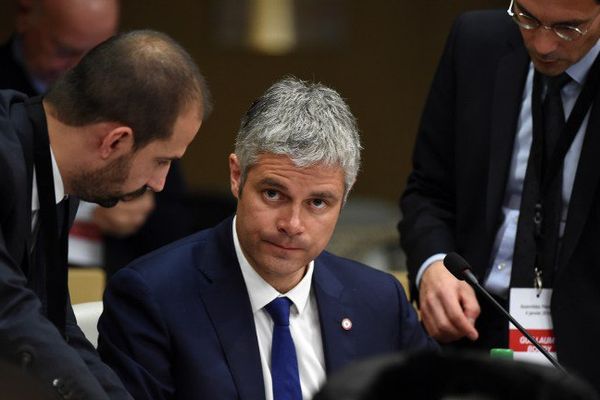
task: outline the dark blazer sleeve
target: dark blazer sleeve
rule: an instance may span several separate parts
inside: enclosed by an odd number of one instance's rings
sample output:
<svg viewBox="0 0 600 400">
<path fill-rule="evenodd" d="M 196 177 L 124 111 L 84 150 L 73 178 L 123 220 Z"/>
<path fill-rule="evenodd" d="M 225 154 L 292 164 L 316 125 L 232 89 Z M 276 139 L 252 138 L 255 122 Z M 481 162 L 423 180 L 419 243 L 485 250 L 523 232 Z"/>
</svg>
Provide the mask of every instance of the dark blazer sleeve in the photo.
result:
<svg viewBox="0 0 600 400">
<path fill-rule="evenodd" d="M 116 372 L 135 399 L 174 399 L 175 383 L 170 369 L 172 353 L 169 344 L 169 334 L 165 323 L 160 316 L 159 308 L 138 272 L 131 268 L 124 268 L 113 276 L 105 292 L 104 299 L 104 311 L 99 321 L 99 332 L 98 349 L 103 360 Z"/>
<path fill-rule="evenodd" d="M 26 287 L 25 278 L 6 250 L 4 233 L 0 231 L 0 356 L 19 364 L 43 381 L 46 385 L 51 386 L 64 398 L 81 399 L 110 399 L 74 348 L 70 347 L 61 336 L 57 329 L 43 316 L 41 303 L 36 295 Z"/>
<path fill-rule="evenodd" d="M 103 388 L 111 400 L 122 399 L 131 399 L 131 397 L 124 387 L 117 375 L 105 364 L 102 362 L 98 353 L 91 343 L 88 341 L 78 325 L 69 299 L 67 306 L 66 333 L 68 344 L 76 351 Z"/>
<path fill-rule="evenodd" d="M 456 39 L 460 24 L 460 19 L 452 29 L 432 84 L 422 116 L 413 155 L 413 169 L 408 179 L 407 185 L 400 202 L 403 218 L 399 226 L 402 245 L 407 255 L 407 263 L 412 290 L 416 289 L 415 278 L 421 264 L 429 257 L 437 253 L 453 251 L 454 245 L 453 231 L 455 222 L 454 197 L 454 123 L 455 75 L 453 61 L 453 53 Z"/>
</svg>

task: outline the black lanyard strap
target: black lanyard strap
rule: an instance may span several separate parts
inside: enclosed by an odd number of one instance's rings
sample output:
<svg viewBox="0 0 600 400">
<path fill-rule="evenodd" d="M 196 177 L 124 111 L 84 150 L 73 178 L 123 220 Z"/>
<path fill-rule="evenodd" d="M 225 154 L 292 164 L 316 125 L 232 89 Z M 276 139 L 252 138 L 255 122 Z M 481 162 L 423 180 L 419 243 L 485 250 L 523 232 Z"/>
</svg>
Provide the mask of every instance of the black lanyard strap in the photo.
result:
<svg viewBox="0 0 600 400">
<path fill-rule="evenodd" d="M 43 251 L 45 262 L 47 313 L 48 317 L 64 337 L 66 318 L 66 306 L 68 290 L 67 277 L 68 279 L 67 263 L 68 229 L 69 207 L 66 201 L 61 202 L 61 206 L 65 208 L 59 226 L 59 220 L 55 198 L 55 190 L 49 140 L 45 116 L 42 104 L 42 96 L 27 99 L 25 103 L 28 115 L 34 131 L 34 162 L 40 207 L 37 221 L 40 225 L 40 233 L 43 237 L 43 248 L 36 251 Z"/>
<path fill-rule="evenodd" d="M 600 86 L 600 57 L 597 56 L 587 75 L 586 80 L 571 112 L 557 141 L 556 146 L 546 166 L 542 166 L 543 140 L 542 108 L 541 103 L 543 83 L 541 74 L 536 71 L 534 75 L 532 101 L 533 137 L 531 156 L 535 155 L 536 159 L 535 167 L 536 179 L 540 187 L 540 197 L 546 194 L 551 182 L 559 173 L 562 168 L 565 157 L 591 106 Z"/>
<path fill-rule="evenodd" d="M 543 79 L 540 73 L 536 71 L 534 75 L 532 95 L 532 120 L 533 124 L 532 143 L 530 152 L 532 175 L 527 178 L 527 185 L 532 194 L 535 206 L 533 213 L 535 255 L 534 266 L 534 287 L 542 288 L 542 270 L 544 286 L 552 285 L 553 278 L 558 252 L 560 248 L 558 238 L 560 226 L 561 204 L 562 172 L 565 157 L 590 109 L 600 87 L 600 57 L 596 57 L 587 75 L 586 79 L 573 108 L 567 120 L 559 134 L 553 151 L 547 158 L 544 156 L 545 132 L 542 104 Z"/>
</svg>

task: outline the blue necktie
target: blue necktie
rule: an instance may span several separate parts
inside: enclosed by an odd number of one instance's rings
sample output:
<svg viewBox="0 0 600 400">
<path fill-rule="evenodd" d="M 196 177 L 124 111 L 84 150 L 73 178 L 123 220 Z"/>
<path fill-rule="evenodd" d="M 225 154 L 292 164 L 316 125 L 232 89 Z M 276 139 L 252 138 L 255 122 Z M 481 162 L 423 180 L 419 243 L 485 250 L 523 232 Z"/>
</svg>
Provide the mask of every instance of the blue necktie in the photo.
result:
<svg viewBox="0 0 600 400">
<path fill-rule="evenodd" d="M 291 301 L 286 297 L 279 297 L 274 300 L 265 307 L 274 322 L 271 354 L 271 371 L 274 400 L 301 400 L 302 396 L 298 369 L 298 365 L 296 353 L 289 327 L 289 317 Z"/>
</svg>

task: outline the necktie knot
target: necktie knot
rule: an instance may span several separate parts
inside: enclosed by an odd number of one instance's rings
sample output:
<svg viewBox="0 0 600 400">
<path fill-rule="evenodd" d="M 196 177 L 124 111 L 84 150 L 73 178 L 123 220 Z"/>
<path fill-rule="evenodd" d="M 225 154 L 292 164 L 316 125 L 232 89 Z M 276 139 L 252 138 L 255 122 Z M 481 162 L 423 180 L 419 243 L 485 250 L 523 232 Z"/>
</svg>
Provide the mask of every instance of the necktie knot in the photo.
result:
<svg viewBox="0 0 600 400">
<path fill-rule="evenodd" d="M 560 91 L 565 85 L 569 83 L 572 79 L 566 72 L 564 72 L 556 76 L 548 77 L 547 76 L 546 81 L 548 93 L 556 93 Z"/>
<path fill-rule="evenodd" d="M 290 298 L 284 297 L 279 297 L 274 300 L 265 306 L 265 308 L 270 315 L 275 325 L 280 326 L 289 326 L 289 318 L 291 302 Z"/>
</svg>

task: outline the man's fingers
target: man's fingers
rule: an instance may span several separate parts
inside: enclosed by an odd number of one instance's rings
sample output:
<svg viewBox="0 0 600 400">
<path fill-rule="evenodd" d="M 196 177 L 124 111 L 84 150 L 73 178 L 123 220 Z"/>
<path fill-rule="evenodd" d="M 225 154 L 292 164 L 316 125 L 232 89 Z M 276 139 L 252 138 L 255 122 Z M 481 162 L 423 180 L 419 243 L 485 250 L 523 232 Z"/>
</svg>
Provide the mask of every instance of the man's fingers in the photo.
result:
<svg viewBox="0 0 600 400">
<path fill-rule="evenodd" d="M 454 293 L 443 302 L 444 310 L 450 323 L 455 331 L 458 332 L 459 337 L 467 336 L 469 339 L 474 340 L 479 336 L 474 326 L 476 316 L 472 315 L 466 315 L 462 306 L 461 297 L 461 289 L 458 287 L 456 292 Z M 476 303 L 476 299 L 474 299 Z"/>
<path fill-rule="evenodd" d="M 478 333 L 475 327 L 475 320 L 479 317 L 480 311 L 480 307 L 475 294 L 474 290 L 465 282 L 460 282 L 461 287 L 460 292 L 460 301 L 463 312 L 471 327 L 466 335 L 470 340 L 476 340 L 478 337 Z"/>
<path fill-rule="evenodd" d="M 463 335 L 454 325 L 447 314 L 444 306 L 439 299 L 425 300 L 421 308 L 421 314 L 424 325 L 429 334 L 437 340 L 444 343 L 450 342 L 461 338 Z"/>
<path fill-rule="evenodd" d="M 420 287 L 420 302 L 421 314 L 425 327 L 430 335 L 441 342 L 447 342 L 456 340 L 465 336 L 472 340 L 477 339 L 478 333 L 474 326 L 479 313 L 479 306 L 473 290 L 465 283 L 458 280 L 448 272 L 441 262 L 435 262 L 424 272 Z"/>
</svg>

